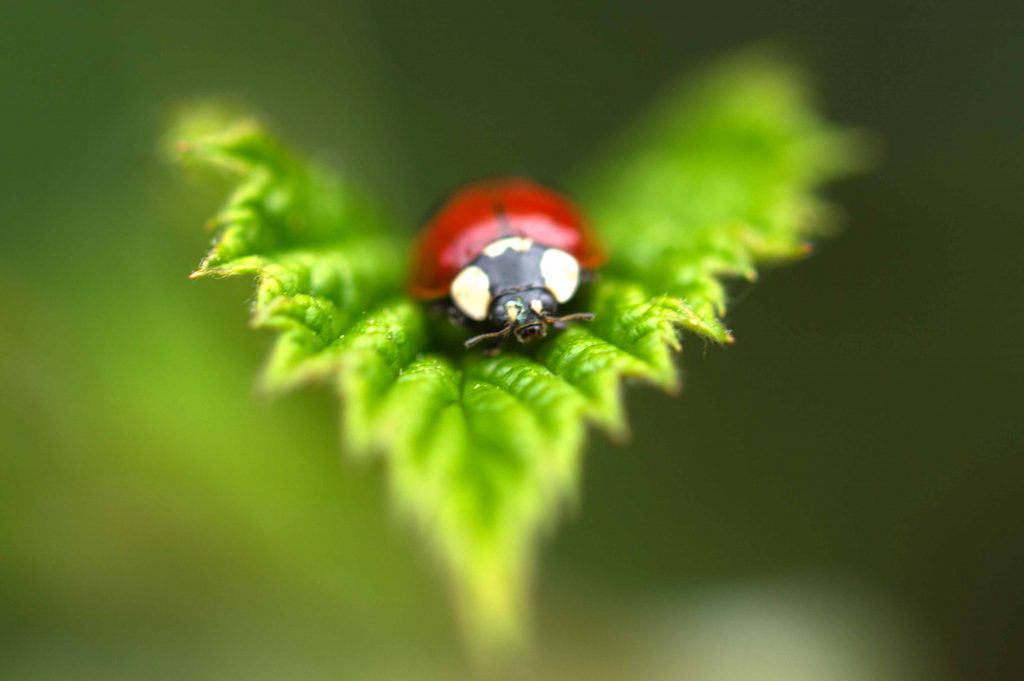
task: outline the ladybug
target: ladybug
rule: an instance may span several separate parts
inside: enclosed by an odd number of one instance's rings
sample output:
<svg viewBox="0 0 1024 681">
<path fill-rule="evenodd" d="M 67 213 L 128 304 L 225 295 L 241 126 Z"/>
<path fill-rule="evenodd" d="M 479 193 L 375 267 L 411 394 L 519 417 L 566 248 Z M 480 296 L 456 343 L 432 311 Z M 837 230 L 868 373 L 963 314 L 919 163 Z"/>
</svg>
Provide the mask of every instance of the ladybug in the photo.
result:
<svg viewBox="0 0 1024 681">
<path fill-rule="evenodd" d="M 604 263 L 605 254 L 576 207 L 558 193 L 523 178 L 483 181 L 466 186 L 450 197 L 433 216 L 416 244 L 409 290 L 415 299 L 444 303 L 453 319 L 489 330 L 464 342 L 467 348 L 485 341 L 502 342 L 511 335 L 521 343 L 546 336 L 549 327 L 562 328 L 568 321 L 593 319 L 592 313 L 580 313 L 558 316 L 558 308 L 574 298 L 581 281 Z"/>
</svg>

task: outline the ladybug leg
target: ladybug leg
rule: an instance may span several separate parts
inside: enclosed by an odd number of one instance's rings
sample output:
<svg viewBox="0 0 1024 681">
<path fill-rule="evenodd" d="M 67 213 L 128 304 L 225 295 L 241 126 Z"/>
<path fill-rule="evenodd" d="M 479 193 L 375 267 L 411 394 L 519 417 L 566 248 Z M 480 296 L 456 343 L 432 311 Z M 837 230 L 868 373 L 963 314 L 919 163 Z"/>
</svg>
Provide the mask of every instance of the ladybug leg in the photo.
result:
<svg viewBox="0 0 1024 681">
<path fill-rule="evenodd" d="M 446 316 L 454 325 L 463 327 L 469 324 L 468 318 L 453 304 L 447 300 L 435 302 L 434 306 L 435 312 L 440 316 Z"/>
</svg>

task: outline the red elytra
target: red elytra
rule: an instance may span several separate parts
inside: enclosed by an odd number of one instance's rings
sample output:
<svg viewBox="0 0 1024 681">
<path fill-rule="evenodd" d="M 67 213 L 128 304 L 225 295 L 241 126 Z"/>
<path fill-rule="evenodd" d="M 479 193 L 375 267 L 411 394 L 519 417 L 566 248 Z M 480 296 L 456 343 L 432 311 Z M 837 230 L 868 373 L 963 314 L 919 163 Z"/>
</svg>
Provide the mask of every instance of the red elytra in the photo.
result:
<svg viewBox="0 0 1024 681">
<path fill-rule="evenodd" d="M 413 271 L 409 286 L 412 296 L 422 300 L 434 300 L 448 295 L 450 285 L 458 273 L 475 259 L 487 245 L 502 237 L 511 236 L 527 237 L 542 245 L 562 250 L 574 256 L 583 270 L 594 270 L 604 262 L 604 252 L 578 210 L 566 198 L 529 180 L 514 178 L 473 183 L 460 190 L 447 200 L 418 239 L 414 252 Z"/>
</svg>

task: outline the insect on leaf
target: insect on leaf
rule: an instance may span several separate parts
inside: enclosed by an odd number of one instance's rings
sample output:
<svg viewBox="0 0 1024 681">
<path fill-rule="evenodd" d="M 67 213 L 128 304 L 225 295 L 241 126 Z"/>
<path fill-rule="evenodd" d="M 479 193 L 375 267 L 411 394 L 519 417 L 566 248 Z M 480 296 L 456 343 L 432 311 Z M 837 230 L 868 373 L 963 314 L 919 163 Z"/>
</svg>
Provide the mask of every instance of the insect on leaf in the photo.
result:
<svg viewBox="0 0 1024 681">
<path fill-rule="evenodd" d="M 824 181 L 851 169 L 857 156 L 849 134 L 824 122 L 814 110 L 799 72 L 775 60 L 745 57 L 711 69 L 674 90 L 578 187 L 579 201 L 609 248 L 610 262 L 586 294 L 597 319 L 549 337 L 533 356 L 512 351 L 490 358 L 445 342 L 430 312 L 404 294 L 406 231 L 343 178 L 290 152 L 254 120 L 196 111 L 174 132 L 181 163 L 225 175 L 233 188 L 210 224 L 216 239 L 193 277 L 253 276 L 258 284 L 251 311 L 254 326 L 278 332 L 260 384 L 273 394 L 313 381 L 333 385 L 341 400 L 343 442 L 348 455 L 381 457 L 395 505 L 418 527 L 448 574 L 469 640 L 486 655 L 515 643 L 522 636 L 538 536 L 554 523 L 562 506 L 576 498 L 587 423 L 622 436 L 626 431 L 620 385 L 628 377 L 672 391 L 680 385 L 673 355 L 681 349 L 680 332 L 688 331 L 720 343 L 732 340 L 721 320 L 727 301 L 725 282 L 733 277 L 753 278 L 760 263 L 791 259 L 807 253 L 807 240 L 827 225 L 828 207 L 814 194 Z"/>
</svg>

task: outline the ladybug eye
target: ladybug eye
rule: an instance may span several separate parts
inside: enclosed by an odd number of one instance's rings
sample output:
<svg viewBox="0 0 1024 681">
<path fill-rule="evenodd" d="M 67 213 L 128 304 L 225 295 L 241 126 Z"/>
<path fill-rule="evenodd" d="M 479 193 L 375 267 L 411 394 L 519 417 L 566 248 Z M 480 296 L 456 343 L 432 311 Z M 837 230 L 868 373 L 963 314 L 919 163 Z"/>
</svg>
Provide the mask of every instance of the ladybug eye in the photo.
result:
<svg viewBox="0 0 1024 681">
<path fill-rule="evenodd" d="M 471 266 L 462 270 L 452 282 L 450 289 L 450 294 L 453 302 L 466 316 L 475 321 L 483 321 L 487 316 L 491 300 L 490 289 L 490 282 L 488 276 L 480 267 Z"/>
<path fill-rule="evenodd" d="M 549 248 L 544 253 L 541 259 L 540 268 L 546 287 L 560 304 L 572 298 L 579 284 L 579 264 L 573 256 L 559 249 Z"/>
</svg>

